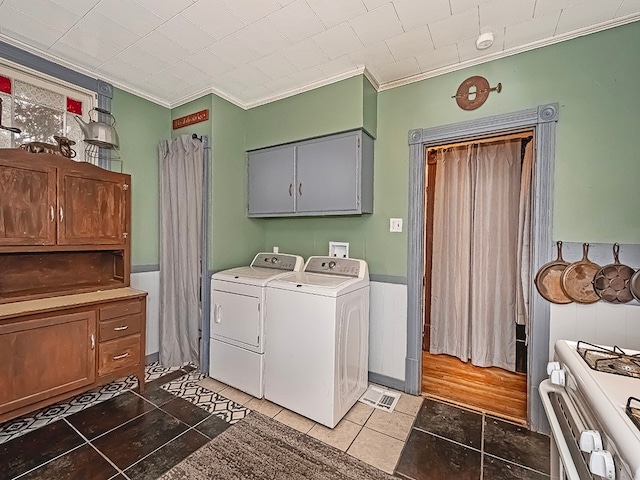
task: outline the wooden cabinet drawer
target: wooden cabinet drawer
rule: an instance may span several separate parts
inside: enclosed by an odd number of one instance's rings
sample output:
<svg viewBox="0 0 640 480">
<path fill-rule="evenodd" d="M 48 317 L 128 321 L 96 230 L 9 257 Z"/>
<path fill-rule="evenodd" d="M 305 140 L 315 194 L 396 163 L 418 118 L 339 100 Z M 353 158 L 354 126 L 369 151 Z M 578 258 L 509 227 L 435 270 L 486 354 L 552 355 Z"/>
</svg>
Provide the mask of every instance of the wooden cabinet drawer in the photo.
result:
<svg viewBox="0 0 640 480">
<path fill-rule="evenodd" d="M 141 339 L 139 333 L 125 337 L 105 342 L 99 344 L 98 365 L 98 375 L 103 376 L 109 374 L 118 370 L 134 366 L 140 363 L 141 345 Z"/>
<path fill-rule="evenodd" d="M 100 308 L 100 321 L 103 321 L 115 318 L 134 314 L 142 312 L 142 303 L 137 300 L 135 301 L 114 303 Z"/>
<path fill-rule="evenodd" d="M 134 314 L 99 323 L 99 342 L 103 342 L 131 335 L 140 332 L 142 321 L 142 314 Z"/>
</svg>

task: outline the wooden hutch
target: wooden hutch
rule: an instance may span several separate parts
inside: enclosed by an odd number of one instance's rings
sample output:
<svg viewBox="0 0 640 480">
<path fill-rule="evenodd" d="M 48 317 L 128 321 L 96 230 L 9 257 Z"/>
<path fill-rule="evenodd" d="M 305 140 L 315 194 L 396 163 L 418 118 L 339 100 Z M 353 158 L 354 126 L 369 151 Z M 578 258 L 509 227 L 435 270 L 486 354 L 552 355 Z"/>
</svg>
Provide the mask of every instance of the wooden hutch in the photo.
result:
<svg viewBox="0 0 640 480">
<path fill-rule="evenodd" d="M 28 153 L 20 149 L 0 149 L 0 422 L 13 418 L 128 375 L 136 375 L 141 389 L 144 385 L 146 293 L 130 288 L 131 183 L 129 175 L 108 171 L 88 163 L 74 161 L 58 155 Z"/>
</svg>

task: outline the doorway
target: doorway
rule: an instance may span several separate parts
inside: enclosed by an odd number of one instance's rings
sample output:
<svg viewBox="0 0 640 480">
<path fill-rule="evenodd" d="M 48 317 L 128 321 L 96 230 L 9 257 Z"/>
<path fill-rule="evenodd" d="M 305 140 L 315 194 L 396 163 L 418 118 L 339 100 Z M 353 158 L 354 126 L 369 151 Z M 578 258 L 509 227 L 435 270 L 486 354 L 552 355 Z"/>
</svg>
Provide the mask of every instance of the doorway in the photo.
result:
<svg viewBox="0 0 640 480">
<path fill-rule="evenodd" d="M 425 290 L 422 379 L 422 393 L 475 408 L 522 423 L 527 421 L 527 392 L 525 332 L 528 323 L 531 202 L 531 182 L 533 167 L 533 129 L 443 145 L 426 147 Z"/>
<path fill-rule="evenodd" d="M 535 129 L 535 168 L 533 180 L 531 267 L 533 271 L 552 259 L 551 213 L 553 208 L 553 186 L 556 126 L 559 116 L 559 103 L 549 103 L 528 109 L 431 128 L 410 130 L 408 138 L 410 166 L 409 177 L 409 200 L 407 274 L 407 351 L 405 365 L 405 392 L 413 394 L 421 394 L 422 376 L 422 332 L 424 324 L 425 209 L 426 171 L 425 147 L 486 136 L 517 129 Z M 541 432 L 548 432 L 548 425 L 537 390 L 538 383 L 546 377 L 546 364 L 549 354 L 549 304 L 538 296 L 532 294 L 529 308 L 530 323 L 527 356 L 528 384 L 528 417 L 530 429 Z"/>
</svg>

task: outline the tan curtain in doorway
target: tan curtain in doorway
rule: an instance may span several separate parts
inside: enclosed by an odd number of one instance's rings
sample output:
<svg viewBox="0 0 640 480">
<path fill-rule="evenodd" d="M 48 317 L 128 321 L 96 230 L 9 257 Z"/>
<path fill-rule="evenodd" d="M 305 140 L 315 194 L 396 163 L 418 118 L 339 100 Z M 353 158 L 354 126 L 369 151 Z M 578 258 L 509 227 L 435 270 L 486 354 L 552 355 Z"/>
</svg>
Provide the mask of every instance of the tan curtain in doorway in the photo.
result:
<svg viewBox="0 0 640 480">
<path fill-rule="evenodd" d="M 521 161 L 521 138 L 451 148 L 439 152 L 435 189 L 430 352 L 449 354 L 482 367 L 495 366 L 515 372 L 515 333 L 520 275 L 518 247 L 520 218 Z"/>
</svg>

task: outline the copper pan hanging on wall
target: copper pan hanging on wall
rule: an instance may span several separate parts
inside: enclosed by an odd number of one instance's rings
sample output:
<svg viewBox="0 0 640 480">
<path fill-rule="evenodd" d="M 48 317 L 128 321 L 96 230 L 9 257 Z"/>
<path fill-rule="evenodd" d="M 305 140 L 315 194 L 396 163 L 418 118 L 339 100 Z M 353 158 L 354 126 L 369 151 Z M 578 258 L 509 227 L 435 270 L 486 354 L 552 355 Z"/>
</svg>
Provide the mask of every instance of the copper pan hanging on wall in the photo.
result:
<svg viewBox="0 0 640 480">
<path fill-rule="evenodd" d="M 593 281 L 594 289 L 596 293 L 601 299 L 610 303 L 620 304 L 630 302 L 633 298 L 630 286 L 630 281 L 634 273 L 634 269 L 626 265 L 621 264 L 619 260 L 619 244 L 615 243 L 613 247 L 614 263 L 602 267 L 596 274 Z"/>
<path fill-rule="evenodd" d="M 541 267 L 537 273 L 534 280 L 537 289 L 541 296 L 550 302 L 558 304 L 567 304 L 573 302 L 564 292 L 561 287 L 560 282 L 562 274 L 569 264 L 562 258 L 562 241 L 556 242 L 557 250 L 557 256 L 556 260 L 549 262 Z"/>
<path fill-rule="evenodd" d="M 585 304 L 590 304 L 598 301 L 599 297 L 596 293 L 593 285 L 593 281 L 596 274 L 600 269 L 599 265 L 589 260 L 588 257 L 589 243 L 583 243 L 583 259 L 568 265 L 562 274 L 561 281 L 561 288 L 568 298 L 578 303 Z"/>
</svg>

